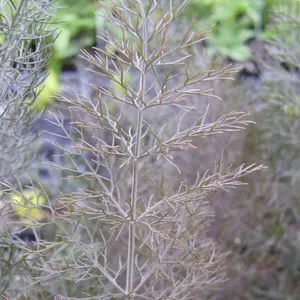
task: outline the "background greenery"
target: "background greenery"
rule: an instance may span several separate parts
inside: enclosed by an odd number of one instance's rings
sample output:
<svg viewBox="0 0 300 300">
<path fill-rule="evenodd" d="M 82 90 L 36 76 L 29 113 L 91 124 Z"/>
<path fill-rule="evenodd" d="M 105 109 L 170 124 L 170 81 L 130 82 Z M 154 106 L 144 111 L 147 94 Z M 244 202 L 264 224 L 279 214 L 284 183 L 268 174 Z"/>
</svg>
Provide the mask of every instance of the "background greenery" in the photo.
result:
<svg viewBox="0 0 300 300">
<path fill-rule="evenodd" d="M 207 49 L 210 56 L 226 57 L 234 61 L 241 62 L 247 61 L 252 55 L 247 43 L 252 39 L 263 40 L 270 40 L 276 33 L 273 28 L 268 27 L 270 22 L 269 17 L 270 12 L 274 9 L 275 4 L 275 0 L 192 0 L 186 8 L 182 17 L 185 23 L 189 24 L 193 19 L 195 22 L 194 27 L 195 31 L 205 27 L 211 28 L 211 32 L 208 34 Z M 97 0 L 82 0 L 76 1 L 76 6 L 72 0 L 59 0 L 57 3 L 59 7 L 55 20 L 58 21 L 64 20 L 59 25 L 59 36 L 54 44 L 54 54 L 48 66 L 50 75 L 46 83 L 46 87 L 44 91 L 40 96 L 36 104 L 36 108 L 40 110 L 49 103 L 49 96 L 55 95 L 59 88 L 59 84 L 58 79 L 63 63 L 69 60 L 78 54 L 80 50 L 86 48 L 96 45 L 97 37 L 97 33 L 100 34 L 99 27 L 105 26 L 101 17 L 101 7 L 97 4 Z M 113 29 L 116 39 L 120 38 L 118 29 Z"/>
</svg>

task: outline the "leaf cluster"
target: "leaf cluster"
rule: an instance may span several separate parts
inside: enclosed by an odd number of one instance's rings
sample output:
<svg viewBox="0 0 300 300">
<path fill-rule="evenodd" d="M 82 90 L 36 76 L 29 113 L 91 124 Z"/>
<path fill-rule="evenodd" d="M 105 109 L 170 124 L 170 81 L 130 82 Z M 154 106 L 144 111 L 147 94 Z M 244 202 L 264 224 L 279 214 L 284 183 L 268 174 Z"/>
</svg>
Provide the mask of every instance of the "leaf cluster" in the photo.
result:
<svg viewBox="0 0 300 300">
<path fill-rule="evenodd" d="M 209 0 L 203 1 L 193 0 L 188 7 L 186 14 L 193 17 L 196 21 L 194 25 L 198 28 L 205 25 L 213 28 L 209 35 L 208 46 L 212 54 L 217 53 L 236 61 L 246 61 L 250 56 L 250 52 L 248 47 L 245 43 L 249 40 L 260 36 L 260 34 L 267 36 L 266 27 L 268 23 L 268 15 L 274 1 L 262 0 L 257 1 L 245 0 L 233 1 L 235 0 L 228 0 L 224 1 L 220 0 Z"/>
</svg>

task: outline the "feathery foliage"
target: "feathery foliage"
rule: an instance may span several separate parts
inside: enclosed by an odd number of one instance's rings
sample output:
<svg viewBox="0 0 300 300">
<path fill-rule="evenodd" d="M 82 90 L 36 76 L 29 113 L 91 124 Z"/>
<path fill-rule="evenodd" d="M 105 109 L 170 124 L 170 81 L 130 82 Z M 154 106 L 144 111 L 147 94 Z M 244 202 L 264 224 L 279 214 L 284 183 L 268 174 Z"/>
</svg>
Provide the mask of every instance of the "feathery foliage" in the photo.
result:
<svg viewBox="0 0 300 300">
<path fill-rule="evenodd" d="M 20 176 L 34 157 L 32 145 L 35 137 L 31 129 L 38 116 L 32 113 L 31 106 L 37 97 L 36 88 L 42 85 L 45 77 L 45 69 L 51 54 L 52 41 L 54 40 L 54 30 L 50 30 L 48 26 L 54 12 L 53 2 L 49 0 L 24 0 L 20 1 L 6 0 L 0 0 L 0 168 L 1 198 L 0 202 L 1 212 L 1 232 L 0 253 L 1 257 L 0 268 L 0 290 L 1 296 L 11 283 L 23 284 L 18 279 L 26 268 L 25 257 L 16 248 L 22 249 L 22 243 L 17 237 L 5 232 L 8 224 L 7 216 L 13 214 L 10 204 L 5 195 L 7 182 L 12 182 L 14 176 Z"/>
<path fill-rule="evenodd" d="M 185 180 L 178 162 L 180 156 L 189 155 L 189 151 L 197 148 L 197 141 L 221 134 L 239 131 L 249 124 L 248 115 L 242 112 L 233 112 L 222 115 L 212 121 L 208 121 L 209 107 L 203 111 L 197 111 L 198 103 L 206 97 L 218 99 L 207 86 L 210 82 L 229 79 L 234 69 L 227 67 L 218 69 L 215 64 L 206 70 L 198 68 L 193 53 L 199 43 L 205 39 L 206 32 L 193 32 L 191 26 L 174 46 L 172 42 L 175 21 L 189 1 L 131 1 L 114 2 L 112 7 L 101 2 L 104 17 L 110 28 L 119 27 L 122 33 L 122 39 L 117 41 L 109 30 L 102 30 L 101 37 L 109 47 L 96 48 L 94 53 L 82 51 L 82 57 L 92 65 L 91 72 L 108 80 L 106 86 L 93 84 L 97 97 L 76 93 L 76 97 L 61 94 L 57 100 L 68 107 L 72 120 L 70 129 L 64 128 L 63 115 L 58 112 L 54 113 L 51 122 L 62 130 L 62 138 L 71 142 L 72 147 L 66 149 L 63 144 L 54 143 L 68 164 L 63 166 L 50 163 L 53 167 L 62 169 L 66 182 L 83 179 L 86 183 L 69 193 L 64 193 L 57 199 L 47 199 L 44 210 L 47 220 L 44 224 L 35 220 L 34 226 L 45 230 L 51 226 L 52 236 L 47 238 L 37 237 L 37 243 L 23 246 L 24 260 L 31 276 L 22 278 L 35 285 L 29 285 L 25 294 L 36 299 L 40 294 L 46 299 L 53 297 L 90 299 L 204 299 L 215 292 L 219 284 L 225 281 L 224 260 L 226 255 L 206 234 L 214 215 L 209 200 L 215 193 L 232 189 L 243 185 L 242 178 L 262 168 L 255 165 L 225 168 L 223 163 L 216 164 L 206 172 L 194 174 L 194 181 L 191 185 Z M 6 296 L 11 297 L 15 291 L 7 289 Z M 117 86 L 122 88 L 122 94 L 116 90 Z M 184 180 L 179 180 L 181 174 Z"/>
</svg>

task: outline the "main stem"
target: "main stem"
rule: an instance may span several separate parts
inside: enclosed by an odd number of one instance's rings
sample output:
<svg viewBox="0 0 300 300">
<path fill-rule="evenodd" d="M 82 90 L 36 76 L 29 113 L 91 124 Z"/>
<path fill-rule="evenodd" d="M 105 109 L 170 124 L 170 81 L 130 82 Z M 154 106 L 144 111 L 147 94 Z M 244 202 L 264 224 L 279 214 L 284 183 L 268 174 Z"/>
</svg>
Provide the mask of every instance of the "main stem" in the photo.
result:
<svg viewBox="0 0 300 300">
<path fill-rule="evenodd" d="M 141 137 L 143 118 L 143 111 L 139 110 L 138 114 L 137 127 L 137 138 L 135 150 L 135 156 L 133 163 L 133 178 L 131 198 L 131 210 L 129 230 L 128 258 L 127 261 L 127 270 L 126 293 L 129 299 L 131 299 L 130 295 L 133 290 L 134 272 L 135 250 L 135 242 L 136 220 L 136 206 L 138 194 L 139 169 L 139 157 L 140 153 Z"/>
<path fill-rule="evenodd" d="M 139 95 L 139 103 L 137 119 L 137 129 L 135 151 L 135 156 L 133 159 L 133 177 L 131 199 L 130 204 L 131 208 L 130 213 L 129 238 L 128 249 L 127 265 L 126 284 L 126 291 L 127 299 L 132 299 L 134 276 L 135 252 L 135 245 L 136 223 L 136 207 L 138 195 L 139 171 L 139 163 L 141 143 L 142 130 L 143 120 L 143 108 L 145 101 L 145 91 L 146 83 L 145 85 L 146 75 L 146 65 L 144 61 L 142 66 L 141 71 Z M 146 31 L 147 27 L 146 22 L 147 16 L 146 18 L 143 6 L 142 1 L 138 1 L 140 7 L 143 20 L 142 19 L 143 40 L 142 51 L 144 58 L 146 58 L 147 50 L 147 35 Z"/>
</svg>

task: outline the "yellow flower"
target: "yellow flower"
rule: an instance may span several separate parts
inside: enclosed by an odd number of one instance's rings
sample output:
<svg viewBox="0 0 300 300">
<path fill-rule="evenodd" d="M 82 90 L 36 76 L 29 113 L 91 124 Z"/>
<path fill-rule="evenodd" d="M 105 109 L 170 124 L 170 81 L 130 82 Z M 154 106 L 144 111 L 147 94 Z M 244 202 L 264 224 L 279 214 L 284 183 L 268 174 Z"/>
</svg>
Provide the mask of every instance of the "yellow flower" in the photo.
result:
<svg viewBox="0 0 300 300">
<path fill-rule="evenodd" d="M 19 194 L 15 193 L 11 194 L 10 199 L 12 203 L 14 209 L 17 216 L 21 218 L 25 221 L 31 223 L 33 220 L 40 221 L 44 219 L 46 215 L 42 211 L 41 206 L 46 202 L 46 198 L 39 190 L 35 189 L 28 189 Z"/>
</svg>

